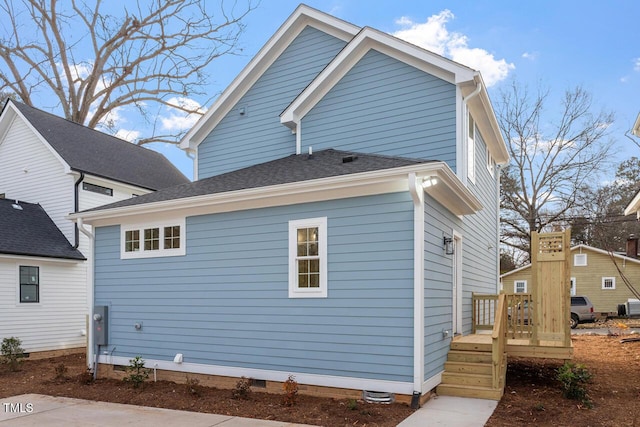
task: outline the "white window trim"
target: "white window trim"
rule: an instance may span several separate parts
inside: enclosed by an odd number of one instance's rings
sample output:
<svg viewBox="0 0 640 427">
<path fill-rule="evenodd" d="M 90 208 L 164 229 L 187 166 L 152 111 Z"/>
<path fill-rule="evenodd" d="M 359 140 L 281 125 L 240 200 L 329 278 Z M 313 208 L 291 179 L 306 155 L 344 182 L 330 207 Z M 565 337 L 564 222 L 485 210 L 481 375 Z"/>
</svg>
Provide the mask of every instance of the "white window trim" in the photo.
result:
<svg viewBox="0 0 640 427">
<path fill-rule="evenodd" d="M 486 166 L 491 176 L 495 178 L 495 173 L 496 163 L 492 156 L 490 151 L 488 147 L 486 147 Z"/>
<path fill-rule="evenodd" d="M 616 278 L 614 277 L 602 277 L 602 289 L 605 290 L 615 290 L 616 286 Z M 607 280 L 611 280 L 612 284 L 612 287 L 605 287 L 605 281 Z"/>
<path fill-rule="evenodd" d="M 574 266 L 578 267 L 579 266 L 587 266 L 587 255 L 586 253 L 584 254 L 574 254 Z M 578 262 L 579 259 L 583 260 L 583 262 Z"/>
<path fill-rule="evenodd" d="M 570 296 L 576 296 L 577 290 L 576 291 L 577 283 L 576 279 L 575 277 L 571 277 L 570 280 Z"/>
<path fill-rule="evenodd" d="M 289 298 L 326 298 L 328 294 L 327 289 L 327 217 L 320 217 L 307 219 L 289 221 Z M 311 228 L 318 227 L 318 250 L 320 265 L 320 279 L 319 288 L 298 288 L 297 261 L 297 230 L 300 228 Z"/>
<path fill-rule="evenodd" d="M 527 293 L 527 280 L 514 280 L 514 293 Z M 524 283 L 524 289 L 522 292 L 518 292 L 518 283 Z"/>
<path fill-rule="evenodd" d="M 120 229 L 120 255 L 121 259 L 134 259 L 159 257 L 182 256 L 186 254 L 186 234 L 185 217 L 180 219 L 159 221 L 155 222 L 130 224 L 121 224 Z M 164 249 L 164 227 L 169 227 L 172 226 L 180 226 L 180 248 Z M 144 250 L 144 230 L 151 228 L 160 228 L 160 244 L 158 250 Z M 127 231 L 132 231 L 139 230 L 140 234 L 140 251 L 125 252 L 125 236 Z"/>
<path fill-rule="evenodd" d="M 467 179 L 471 182 L 475 184 L 476 182 L 476 156 L 475 145 L 476 140 L 475 135 L 476 131 L 475 126 L 475 121 L 471 115 L 470 111 L 467 109 L 466 135 L 467 137 Z M 470 120 L 473 120 L 473 123 L 470 127 Z M 470 135 L 470 129 L 474 133 Z"/>
</svg>

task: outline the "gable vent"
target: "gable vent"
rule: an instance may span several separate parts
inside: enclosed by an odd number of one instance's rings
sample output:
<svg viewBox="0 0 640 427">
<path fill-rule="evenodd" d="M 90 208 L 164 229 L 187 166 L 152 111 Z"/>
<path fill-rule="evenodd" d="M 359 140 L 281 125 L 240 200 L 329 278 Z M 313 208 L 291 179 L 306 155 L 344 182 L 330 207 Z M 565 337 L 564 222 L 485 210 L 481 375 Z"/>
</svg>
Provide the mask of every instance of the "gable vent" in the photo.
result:
<svg viewBox="0 0 640 427">
<path fill-rule="evenodd" d="M 342 158 L 342 163 L 350 163 L 356 160 L 359 157 L 356 155 L 347 155 Z"/>
</svg>

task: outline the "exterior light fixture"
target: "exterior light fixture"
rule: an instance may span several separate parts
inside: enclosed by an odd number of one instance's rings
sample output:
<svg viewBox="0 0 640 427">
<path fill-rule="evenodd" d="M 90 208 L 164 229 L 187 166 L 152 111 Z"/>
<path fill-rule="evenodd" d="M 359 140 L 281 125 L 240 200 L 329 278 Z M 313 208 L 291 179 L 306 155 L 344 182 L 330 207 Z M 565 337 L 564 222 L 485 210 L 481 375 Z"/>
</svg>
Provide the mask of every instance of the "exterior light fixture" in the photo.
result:
<svg viewBox="0 0 640 427">
<path fill-rule="evenodd" d="M 433 176 L 428 176 L 423 179 L 422 186 L 423 188 L 427 188 L 436 185 L 438 182 L 437 177 Z"/>
<path fill-rule="evenodd" d="M 446 255 L 453 255 L 454 253 L 454 243 L 452 238 L 450 237 L 443 237 L 443 245 L 445 252 Z"/>
</svg>

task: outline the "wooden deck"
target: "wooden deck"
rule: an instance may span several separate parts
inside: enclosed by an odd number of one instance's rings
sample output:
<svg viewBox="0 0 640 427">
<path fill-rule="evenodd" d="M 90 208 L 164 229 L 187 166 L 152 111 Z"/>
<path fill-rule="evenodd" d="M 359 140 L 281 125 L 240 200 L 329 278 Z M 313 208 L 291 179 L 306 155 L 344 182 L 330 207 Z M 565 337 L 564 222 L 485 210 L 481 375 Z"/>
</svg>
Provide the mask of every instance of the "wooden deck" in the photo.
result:
<svg viewBox="0 0 640 427">
<path fill-rule="evenodd" d="M 508 338 L 506 345 L 507 357 L 514 357 L 547 358 L 553 359 L 570 360 L 573 354 L 573 344 L 566 348 L 563 343 L 558 341 L 540 341 L 538 345 L 532 345 L 529 339 L 521 338 Z M 482 333 L 468 335 L 455 337 L 453 341 L 466 347 L 475 347 L 478 349 L 491 349 L 492 339 L 492 334 Z"/>
</svg>

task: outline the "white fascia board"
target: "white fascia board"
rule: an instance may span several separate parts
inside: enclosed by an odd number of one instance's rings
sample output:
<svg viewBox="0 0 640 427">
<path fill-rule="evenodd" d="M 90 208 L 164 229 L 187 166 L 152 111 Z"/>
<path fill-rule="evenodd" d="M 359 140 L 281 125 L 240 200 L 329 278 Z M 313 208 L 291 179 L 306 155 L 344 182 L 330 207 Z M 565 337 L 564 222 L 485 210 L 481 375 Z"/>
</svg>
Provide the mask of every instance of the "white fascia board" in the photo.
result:
<svg viewBox="0 0 640 427">
<path fill-rule="evenodd" d="M 484 140 L 488 147 L 490 152 L 497 164 L 505 164 L 509 162 L 510 156 L 494 111 L 484 83 L 479 72 L 476 77 L 481 85 L 481 89 L 480 93 L 469 100 L 468 106 Z M 466 96 L 476 88 L 476 81 L 461 85 L 463 96 Z"/>
<path fill-rule="evenodd" d="M 292 128 L 320 101 L 369 50 L 374 49 L 382 53 L 453 84 L 473 80 L 476 71 L 387 34 L 366 26 L 331 62 L 289 106 L 281 115 L 281 123 Z"/>
<path fill-rule="evenodd" d="M 301 32 L 308 26 L 312 27 L 345 41 L 351 40 L 361 28 L 302 4 L 301 4 L 259 51 L 242 71 L 222 93 L 207 112 L 181 140 L 179 147 L 184 150 L 193 151 L 218 124 Z"/>
<path fill-rule="evenodd" d="M 76 264 L 87 261 L 80 259 L 74 259 L 62 258 L 48 257 L 36 256 L 20 255 L 6 254 L 0 253 L 0 260 L 20 260 L 26 262 L 56 263 Z"/>
<path fill-rule="evenodd" d="M 633 126 L 632 130 L 632 134 L 638 137 L 640 137 L 640 113 L 639 113 Z"/>
<path fill-rule="evenodd" d="M 16 117 L 20 118 L 30 130 L 51 153 L 62 165 L 65 173 L 69 174 L 71 173 L 71 169 L 69 165 L 38 131 L 32 125 L 29 120 L 28 121 L 16 106 L 10 101 L 7 106 L 3 114 L 3 119 L 7 111 L 9 106 L 14 113 Z M 16 119 L 14 117 L 11 122 Z"/>
<path fill-rule="evenodd" d="M 607 251 L 602 249 L 589 246 L 590 245 L 582 244 L 575 246 L 570 249 L 571 253 L 577 249 L 582 249 L 609 256 L 612 255 Z M 640 264 L 640 260 L 638 259 L 615 253 L 613 253 L 614 258 L 637 264 Z"/>
<path fill-rule="evenodd" d="M 637 213 L 639 219 L 640 217 L 640 191 L 638 191 L 635 195 L 634 197 L 624 210 L 624 216 L 629 215 L 633 213 Z"/>
<path fill-rule="evenodd" d="M 429 194 L 457 215 L 472 213 L 482 208 L 480 202 L 458 179 L 445 162 L 432 162 L 356 174 L 352 174 L 306 181 L 213 194 L 102 210 L 70 214 L 67 218 L 76 221 L 81 218 L 84 223 L 96 226 L 116 225 L 126 221 L 143 221 L 151 215 L 155 217 L 168 215 L 179 216 L 192 216 L 312 202 L 387 193 L 408 191 L 407 175 L 414 172 L 417 178 L 438 177 L 440 181 L 435 187 L 441 186 L 441 190 L 430 190 Z"/>
</svg>

